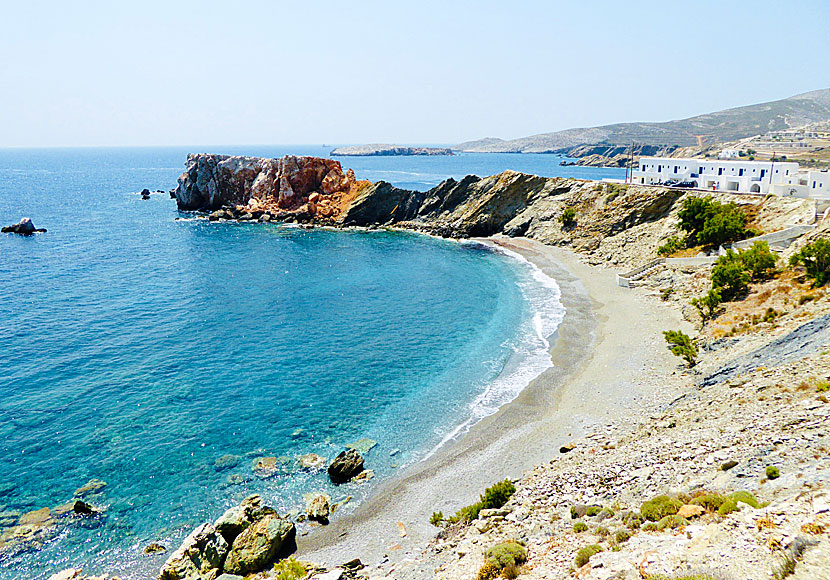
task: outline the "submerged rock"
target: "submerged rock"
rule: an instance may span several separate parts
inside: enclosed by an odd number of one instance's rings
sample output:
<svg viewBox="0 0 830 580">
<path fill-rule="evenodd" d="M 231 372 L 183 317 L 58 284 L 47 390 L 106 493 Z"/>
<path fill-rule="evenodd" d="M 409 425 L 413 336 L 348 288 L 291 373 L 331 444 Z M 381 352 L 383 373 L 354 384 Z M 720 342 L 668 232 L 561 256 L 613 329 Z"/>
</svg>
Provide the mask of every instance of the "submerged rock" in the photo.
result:
<svg viewBox="0 0 830 580">
<path fill-rule="evenodd" d="M 268 514 L 247 528 L 235 539 L 225 562 L 224 572 L 232 574 L 246 574 L 262 570 L 276 559 L 277 555 L 286 543 L 293 538 L 295 531 L 294 524 L 274 514 Z"/>
<path fill-rule="evenodd" d="M 350 449 L 340 453 L 328 467 L 328 475 L 333 483 L 338 484 L 347 482 L 364 469 L 364 459 L 356 449 Z"/>
<path fill-rule="evenodd" d="M 35 233 L 43 233 L 47 231 L 44 227 L 40 229 L 36 228 L 30 218 L 24 217 L 16 224 L 0 228 L 0 232 L 5 233 L 14 233 L 26 236 L 32 235 Z"/>
<path fill-rule="evenodd" d="M 221 471 L 233 468 L 239 464 L 241 457 L 238 455 L 227 454 L 220 457 L 215 461 L 213 466 L 216 471 Z"/>
<path fill-rule="evenodd" d="M 162 545 L 154 542 L 149 544 L 143 549 L 143 553 L 148 555 L 166 552 L 166 548 Z"/>
<path fill-rule="evenodd" d="M 365 437 L 353 443 L 347 445 L 347 448 L 356 450 L 362 454 L 368 453 L 371 449 L 377 445 L 377 441 Z"/>
<path fill-rule="evenodd" d="M 313 453 L 309 453 L 298 457 L 297 459 L 299 466 L 303 469 L 321 469 L 325 468 L 326 458 Z"/>
<path fill-rule="evenodd" d="M 83 498 L 89 495 L 100 493 L 107 485 L 107 483 L 99 479 L 92 479 L 74 492 L 74 497 L 79 498 Z"/>
</svg>

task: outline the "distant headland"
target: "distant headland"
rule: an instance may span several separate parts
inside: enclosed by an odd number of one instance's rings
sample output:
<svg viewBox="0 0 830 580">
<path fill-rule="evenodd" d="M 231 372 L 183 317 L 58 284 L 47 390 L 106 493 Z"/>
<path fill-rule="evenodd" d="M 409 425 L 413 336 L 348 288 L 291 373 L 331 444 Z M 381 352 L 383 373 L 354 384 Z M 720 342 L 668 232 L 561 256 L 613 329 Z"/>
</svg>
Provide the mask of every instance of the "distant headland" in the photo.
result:
<svg viewBox="0 0 830 580">
<path fill-rule="evenodd" d="M 452 149 L 448 148 L 420 147 L 412 147 L 387 144 L 369 144 L 365 145 L 359 145 L 338 147 L 331 151 L 331 156 L 432 156 L 441 155 L 450 156 L 454 155 Z"/>
</svg>

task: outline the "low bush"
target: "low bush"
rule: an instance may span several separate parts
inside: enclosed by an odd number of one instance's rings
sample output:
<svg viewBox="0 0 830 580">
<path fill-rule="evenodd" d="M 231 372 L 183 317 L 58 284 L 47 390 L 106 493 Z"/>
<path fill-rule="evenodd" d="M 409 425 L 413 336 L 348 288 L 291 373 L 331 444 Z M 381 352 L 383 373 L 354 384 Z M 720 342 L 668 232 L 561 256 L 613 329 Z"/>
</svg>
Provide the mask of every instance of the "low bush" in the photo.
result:
<svg viewBox="0 0 830 580">
<path fill-rule="evenodd" d="M 589 529 L 586 523 L 585 523 L 581 521 L 578 521 L 574 523 L 573 528 L 573 532 L 576 533 L 581 533 L 586 531 Z"/>
<path fill-rule="evenodd" d="M 668 287 L 668 288 L 663 289 L 660 291 L 661 299 L 666 302 L 669 298 L 674 292 L 674 288 L 672 287 Z"/>
<path fill-rule="evenodd" d="M 584 547 L 580 549 L 577 553 L 575 560 L 575 564 L 577 568 L 581 567 L 588 563 L 588 562 L 592 556 L 603 551 L 603 548 L 599 545 L 593 544 Z"/>
<path fill-rule="evenodd" d="M 766 467 L 765 472 L 766 477 L 771 480 L 777 479 L 780 475 L 779 469 L 776 467 L 771 465 Z"/>
<path fill-rule="evenodd" d="M 686 248 L 686 242 L 677 237 L 679 236 L 671 235 L 663 245 L 659 246 L 657 252 L 659 256 L 669 256 L 685 248 Z"/>
<path fill-rule="evenodd" d="M 707 294 L 699 298 L 693 299 L 691 303 L 698 311 L 703 321 L 709 320 L 715 318 L 719 312 L 722 299 L 720 290 L 714 288 L 709 290 Z"/>
<path fill-rule="evenodd" d="M 689 524 L 687 519 L 676 514 L 674 515 L 669 515 L 662 518 L 657 522 L 656 527 L 660 531 L 668 529 L 675 529 L 683 527 Z"/>
<path fill-rule="evenodd" d="M 570 228 L 575 226 L 577 222 L 576 217 L 576 212 L 574 208 L 568 207 L 563 212 L 559 217 L 559 220 L 563 227 Z"/>
<path fill-rule="evenodd" d="M 822 286 L 830 280 L 830 240 L 823 238 L 819 238 L 814 242 L 805 246 L 798 252 L 790 257 L 790 266 L 804 265 L 807 276 L 813 280 L 814 286 Z"/>
<path fill-rule="evenodd" d="M 689 367 L 693 367 L 697 363 L 696 359 L 698 354 L 698 350 L 688 335 L 680 331 L 670 331 L 663 332 L 666 341 L 669 345 L 670 351 L 676 356 L 682 357 L 687 363 Z"/>
<path fill-rule="evenodd" d="M 514 485 L 510 480 L 506 479 L 505 480 L 485 489 L 485 493 L 480 496 L 480 501 L 460 509 L 456 514 L 446 519 L 451 523 L 456 523 L 460 521 L 471 521 L 476 519 L 482 509 L 497 509 L 503 507 L 516 490 Z"/>
<path fill-rule="evenodd" d="M 751 277 L 750 273 L 747 271 L 739 254 L 729 249 L 726 254 L 718 258 L 712 270 L 711 276 L 713 289 L 718 289 L 724 300 L 731 300 L 746 291 Z"/>
<path fill-rule="evenodd" d="M 587 517 L 592 517 L 596 516 L 602 512 L 602 508 L 599 506 L 588 506 L 586 512 Z"/>
<path fill-rule="evenodd" d="M 293 557 L 291 557 L 279 561 L 274 565 L 275 579 L 278 580 L 299 580 L 305 577 L 307 573 L 305 566 Z"/>
<path fill-rule="evenodd" d="M 683 505 L 680 501 L 666 495 L 660 495 L 642 504 L 640 512 L 643 518 L 652 522 L 656 522 L 667 516 L 676 514 Z"/>
<path fill-rule="evenodd" d="M 812 294 L 805 294 L 800 297 L 798 302 L 800 307 L 801 306 L 808 302 L 812 301 L 816 299 L 816 296 Z"/>
<path fill-rule="evenodd" d="M 745 267 L 749 272 L 753 280 L 763 280 L 769 278 L 775 270 L 777 259 L 776 255 L 770 251 L 768 243 L 764 241 L 756 241 L 750 249 L 740 253 L 741 260 Z"/>
<path fill-rule="evenodd" d="M 614 539 L 617 544 L 621 544 L 627 541 L 631 538 L 631 534 L 628 530 L 624 529 L 618 529 L 615 533 Z"/>
<path fill-rule="evenodd" d="M 754 509 L 758 509 L 762 506 L 755 497 L 751 493 L 744 491 L 739 491 L 733 493 L 726 497 L 724 501 L 718 508 L 717 513 L 722 516 L 728 515 L 738 510 L 738 501 L 749 505 Z"/>
<path fill-rule="evenodd" d="M 433 512 L 430 518 L 430 523 L 434 526 L 440 526 L 444 519 L 442 511 L 437 512 Z"/>
<path fill-rule="evenodd" d="M 597 535 L 603 538 L 604 538 L 610 535 L 610 532 L 608 528 L 603 526 L 598 526 L 595 531 Z"/>
<path fill-rule="evenodd" d="M 724 502 L 727 499 L 721 494 L 712 493 L 699 496 L 695 498 L 691 501 L 692 504 L 700 506 L 704 508 L 709 512 L 716 512 Z"/>
<path fill-rule="evenodd" d="M 496 545 L 492 547 L 485 552 L 485 562 L 478 574 L 478 580 L 490 580 L 503 574 L 506 578 L 515 578 L 518 574 L 518 567 L 527 560 L 527 551 L 525 547 L 517 542 L 513 541 L 508 541 Z"/>
</svg>

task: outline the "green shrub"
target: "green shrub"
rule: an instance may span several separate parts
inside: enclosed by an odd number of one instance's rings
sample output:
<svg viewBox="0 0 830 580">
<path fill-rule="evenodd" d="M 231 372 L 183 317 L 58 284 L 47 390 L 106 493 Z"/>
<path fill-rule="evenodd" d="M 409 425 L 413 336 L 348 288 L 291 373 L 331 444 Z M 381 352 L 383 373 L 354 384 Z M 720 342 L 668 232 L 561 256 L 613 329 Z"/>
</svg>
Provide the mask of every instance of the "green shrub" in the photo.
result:
<svg viewBox="0 0 830 580">
<path fill-rule="evenodd" d="M 576 219 L 576 212 L 574 208 L 568 207 L 563 212 L 559 217 L 559 220 L 563 227 L 569 228 L 575 226 L 577 222 Z"/>
<path fill-rule="evenodd" d="M 685 248 L 687 244 L 676 235 L 672 235 L 667 239 L 666 243 L 658 247 L 657 253 L 661 256 L 668 256 Z"/>
<path fill-rule="evenodd" d="M 764 241 L 756 241 L 750 249 L 740 253 L 740 258 L 745 267 L 749 272 L 753 280 L 763 280 L 769 278 L 775 270 L 777 259 L 776 255 L 770 251 L 768 243 Z"/>
<path fill-rule="evenodd" d="M 289 558 L 281 560 L 274 565 L 274 572 L 276 573 L 275 580 L 299 580 L 305 577 L 307 573 L 305 566 L 293 557 L 289 557 Z"/>
<path fill-rule="evenodd" d="M 615 514 L 615 513 L 612 509 L 605 507 L 607 508 L 602 508 L 602 510 L 597 514 L 599 518 L 603 520 L 606 519 L 613 518 Z"/>
<path fill-rule="evenodd" d="M 476 579 L 479 580 L 492 580 L 498 577 L 501 573 L 501 569 L 496 565 L 489 562 L 485 562 L 479 570 Z"/>
<path fill-rule="evenodd" d="M 573 528 L 573 532 L 576 533 L 580 533 L 584 532 L 588 530 L 588 525 L 581 521 L 578 521 L 574 523 Z"/>
<path fill-rule="evenodd" d="M 595 531 L 597 535 L 604 538 L 610 535 L 610 532 L 608 528 L 603 526 L 598 526 Z"/>
<path fill-rule="evenodd" d="M 816 392 L 822 393 L 827 391 L 830 390 L 830 380 L 821 380 L 817 382 L 816 381 L 815 387 L 816 385 Z"/>
<path fill-rule="evenodd" d="M 430 523 L 434 526 L 440 526 L 443 521 L 443 513 L 440 511 L 436 512 L 433 512 L 430 518 Z"/>
<path fill-rule="evenodd" d="M 742 502 L 750 505 L 753 509 L 757 509 L 761 507 L 761 505 L 751 493 L 744 491 L 739 491 L 733 493 L 726 497 L 724 501 L 718 509 L 718 514 L 724 516 L 732 513 L 738 510 L 738 502 Z"/>
<path fill-rule="evenodd" d="M 663 301 L 667 301 L 672 294 L 674 293 L 674 289 L 673 287 L 669 287 L 661 290 L 661 298 Z"/>
<path fill-rule="evenodd" d="M 689 524 L 688 520 L 682 516 L 676 515 L 668 515 L 662 518 L 658 521 L 656 525 L 657 529 L 661 531 L 667 529 L 675 529 L 683 527 Z"/>
<path fill-rule="evenodd" d="M 596 544 L 593 544 L 582 548 L 578 551 L 575 560 L 575 564 L 578 569 L 588 563 L 589 559 L 594 555 L 603 551 L 602 547 Z"/>
<path fill-rule="evenodd" d="M 665 495 L 660 495 L 642 504 L 640 512 L 643 518 L 652 522 L 656 522 L 667 516 L 676 514 L 682 506 L 682 503 L 678 500 Z"/>
<path fill-rule="evenodd" d="M 703 244 L 716 246 L 728 242 L 744 239 L 748 233 L 746 226 L 746 216 L 736 205 L 731 203 L 725 204 L 715 201 L 710 197 L 701 198 L 695 197 L 689 197 L 684 200 L 683 207 L 679 213 L 680 223 L 680 229 L 688 233 L 688 245 Z"/>
<path fill-rule="evenodd" d="M 483 509 L 497 509 L 502 507 L 515 492 L 515 485 L 510 481 L 506 479 L 505 480 L 485 489 L 485 493 L 480 496 L 480 501 L 468 506 L 462 508 L 454 515 L 446 519 L 451 523 L 456 523 L 460 521 L 471 521 L 477 519 L 480 511 Z"/>
<path fill-rule="evenodd" d="M 592 517 L 596 516 L 602 512 L 602 508 L 599 506 L 588 506 L 586 512 L 587 517 Z"/>
<path fill-rule="evenodd" d="M 780 475 L 779 469 L 776 467 L 771 465 L 766 467 L 765 472 L 767 478 L 771 480 L 777 479 Z"/>
<path fill-rule="evenodd" d="M 498 482 L 490 487 L 486 488 L 481 500 L 483 509 L 497 509 L 503 507 L 516 490 L 515 486 L 510 480 L 506 479 L 504 481 Z"/>
<path fill-rule="evenodd" d="M 657 526 L 656 522 L 646 522 L 646 523 L 642 525 L 641 529 L 646 532 L 653 531 L 657 531 Z"/>
<path fill-rule="evenodd" d="M 722 301 L 721 293 L 719 289 L 710 289 L 707 294 L 699 298 L 693 299 L 691 303 L 698 311 L 703 321 L 715 318 L 720 310 L 720 305 Z"/>
<path fill-rule="evenodd" d="M 816 296 L 811 294 L 804 294 L 806 295 L 802 295 L 799 299 L 799 306 L 803 305 L 808 302 L 812 301 L 816 299 Z"/>
<path fill-rule="evenodd" d="M 663 333 L 666 341 L 669 345 L 670 351 L 676 356 L 682 357 L 687 363 L 689 367 L 693 367 L 696 363 L 696 359 L 698 354 L 698 350 L 689 336 L 680 331 L 664 331 Z"/>
<path fill-rule="evenodd" d="M 699 496 L 690 501 L 692 505 L 697 505 L 703 507 L 710 512 L 716 512 L 724 502 L 727 499 L 721 494 L 712 493 Z"/>
<path fill-rule="evenodd" d="M 615 540 L 616 544 L 621 544 L 627 541 L 631 538 L 631 534 L 628 530 L 624 529 L 620 529 L 615 532 Z"/>
<path fill-rule="evenodd" d="M 800 264 L 804 266 L 806 271 L 807 276 L 813 280 L 815 286 L 822 286 L 830 280 L 830 240 L 820 238 L 814 242 L 805 246 L 790 258 L 790 266 L 796 266 Z"/>
<path fill-rule="evenodd" d="M 726 255 L 720 256 L 713 267 L 711 276 L 713 288 L 718 289 L 724 300 L 731 300 L 747 289 L 751 276 L 749 272 L 747 271 L 739 254 L 732 250 L 728 250 Z"/>
<path fill-rule="evenodd" d="M 527 549 L 516 541 L 508 541 L 496 545 L 487 550 L 485 554 L 485 562 L 496 566 L 500 571 L 509 566 L 518 566 L 525 562 L 527 558 Z"/>
</svg>

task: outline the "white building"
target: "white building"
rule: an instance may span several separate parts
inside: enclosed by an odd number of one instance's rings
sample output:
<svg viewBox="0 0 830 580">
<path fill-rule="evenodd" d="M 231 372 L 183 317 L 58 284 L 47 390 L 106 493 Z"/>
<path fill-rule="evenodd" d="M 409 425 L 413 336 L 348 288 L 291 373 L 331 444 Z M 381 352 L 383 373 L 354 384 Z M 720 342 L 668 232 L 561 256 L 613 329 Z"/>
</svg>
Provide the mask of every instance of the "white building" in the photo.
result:
<svg viewBox="0 0 830 580">
<path fill-rule="evenodd" d="M 740 151 L 737 149 L 730 149 L 729 148 L 721 150 L 718 157 L 721 159 L 738 159 L 740 156 Z"/>
<path fill-rule="evenodd" d="M 717 160 L 686 158 L 644 157 L 639 160 L 639 167 L 632 172 L 633 183 L 656 185 L 660 185 L 670 181 L 677 182 L 685 182 L 690 187 L 709 190 L 742 193 L 769 193 L 771 185 L 786 184 L 799 173 L 798 163 L 787 162 Z"/>
<path fill-rule="evenodd" d="M 816 199 L 830 199 L 830 172 L 826 171 L 809 170 L 800 172 L 795 175 L 789 177 L 787 181 L 779 184 L 777 183 L 772 186 L 771 192 L 777 195 L 792 196 Z"/>
</svg>

